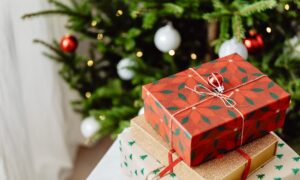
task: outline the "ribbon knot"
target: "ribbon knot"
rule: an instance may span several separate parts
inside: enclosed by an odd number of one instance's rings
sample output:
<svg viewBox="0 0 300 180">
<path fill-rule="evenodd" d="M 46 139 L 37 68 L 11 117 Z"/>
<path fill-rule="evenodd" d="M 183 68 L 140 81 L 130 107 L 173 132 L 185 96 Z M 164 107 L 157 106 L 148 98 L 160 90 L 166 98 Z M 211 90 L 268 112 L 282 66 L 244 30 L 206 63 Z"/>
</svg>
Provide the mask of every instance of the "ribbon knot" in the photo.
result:
<svg viewBox="0 0 300 180">
<path fill-rule="evenodd" d="M 197 84 L 199 85 L 195 85 L 194 88 L 191 88 L 187 86 L 184 87 L 187 89 L 188 89 L 193 92 L 199 95 L 199 96 L 204 94 L 210 96 L 216 97 L 220 99 L 224 104 L 226 107 L 231 108 L 235 107 L 237 103 L 230 97 L 233 95 L 233 92 L 232 92 L 228 95 L 223 94 L 215 90 L 213 91 L 206 87 L 201 84 Z M 197 89 L 198 87 L 202 88 L 206 90 L 206 92 L 202 91 L 198 91 Z"/>
<path fill-rule="evenodd" d="M 245 119 L 243 113 L 235 106 L 237 105 L 236 101 L 232 98 L 231 97 L 233 94 L 233 92 L 229 92 L 231 93 L 227 95 L 219 92 L 216 90 L 213 91 L 208 88 L 200 83 L 199 83 L 192 88 L 185 86 L 185 88 L 199 95 L 203 95 L 203 94 L 220 99 L 223 103 L 225 107 L 234 109 L 240 115 L 242 122 L 240 140 L 240 145 L 241 147 L 243 143 L 244 129 Z M 189 68 L 189 70 L 190 70 L 204 82 L 208 84 L 206 80 L 198 73 L 192 68 Z M 201 88 L 207 90 L 205 91 L 199 91 L 196 89 Z M 181 111 L 177 111 L 173 116 L 177 114 L 181 112 Z M 262 76 L 258 78 L 254 80 L 252 81 L 254 81 L 262 77 L 264 76 Z M 183 109 L 182 111 L 183 111 L 187 109 Z M 203 101 L 199 102 L 202 103 Z M 246 83 L 242 84 L 243 85 Z M 195 103 L 198 104 L 200 103 Z M 192 106 L 188 107 L 189 108 Z M 226 94 L 226 91 L 225 92 Z"/>
</svg>

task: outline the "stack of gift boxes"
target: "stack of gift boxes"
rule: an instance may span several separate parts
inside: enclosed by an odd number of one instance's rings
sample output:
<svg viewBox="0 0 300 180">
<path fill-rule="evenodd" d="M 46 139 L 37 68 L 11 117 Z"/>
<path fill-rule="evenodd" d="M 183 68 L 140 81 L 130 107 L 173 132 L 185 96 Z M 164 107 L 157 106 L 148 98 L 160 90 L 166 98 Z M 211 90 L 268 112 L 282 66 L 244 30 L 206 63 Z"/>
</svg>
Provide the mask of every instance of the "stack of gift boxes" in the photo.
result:
<svg viewBox="0 0 300 180">
<path fill-rule="evenodd" d="M 145 115 L 133 118 L 129 131 L 120 135 L 121 166 L 125 174 L 134 179 L 195 179 L 245 179 L 270 161 L 284 159 L 283 155 L 278 154 L 278 150 L 283 143 L 275 134 L 271 132 L 284 124 L 286 110 L 290 103 L 290 95 L 268 77 L 248 62 L 244 60 L 236 53 L 183 71 L 160 80 L 143 86 L 142 95 L 144 101 Z M 291 163 L 281 162 L 273 165 L 277 171 L 281 171 L 297 179 L 300 158 L 289 148 Z M 282 179 L 282 174 L 273 173 L 271 179 Z M 256 174 L 257 179 L 267 178 L 265 173 Z M 288 170 L 283 168 L 285 164 L 291 166 Z"/>
</svg>

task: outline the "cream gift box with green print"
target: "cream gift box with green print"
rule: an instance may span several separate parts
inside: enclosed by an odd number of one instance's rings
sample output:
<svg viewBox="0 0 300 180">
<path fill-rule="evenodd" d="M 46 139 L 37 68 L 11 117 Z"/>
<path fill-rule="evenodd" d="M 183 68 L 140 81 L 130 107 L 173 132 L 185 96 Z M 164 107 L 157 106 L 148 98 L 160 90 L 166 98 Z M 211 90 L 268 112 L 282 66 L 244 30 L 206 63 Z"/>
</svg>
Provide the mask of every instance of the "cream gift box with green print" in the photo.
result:
<svg viewBox="0 0 300 180">
<path fill-rule="evenodd" d="M 132 136 L 131 129 L 128 130 L 119 135 L 118 143 L 120 144 L 121 160 L 120 165 L 125 175 L 131 179 L 151 179 L 156 178 L 158 174 L 164 167 L 160 162 L 155 159 L 136 143 L 135 139 Z M 279 141 L 275 158 L 263 167 L 259 169 L 254 173 L 247 178 L 253 180 L 272 180 L 295 179 L 300 179 L 300 174 L 299 170 L 300 166 L 300 157 L 285 143 L 278 137 L 278 141 Z M 178 179 L 180 178 L 173 173 L 171 173 L 161 179 Z"/>
<path fill-rule="evenodd" d="M 119 136 L 118 138 L 119 148 L 121 155 L 121 159 L 120 166 L 125 176 L 126 175 L 129 179 L 136 180 L 143 180 L 147 179 L 151 180 L 155 178 L 164 166 L 158 161 L 156 160 L 147 153 L 139 146 L 136 143 L 131 134 L 131 130 L 129 129 L 125 129 Z M 178 179 L 174 173 L 171 173 L 160 179 L 165 180 L 176 180 Z"/>
</svg>

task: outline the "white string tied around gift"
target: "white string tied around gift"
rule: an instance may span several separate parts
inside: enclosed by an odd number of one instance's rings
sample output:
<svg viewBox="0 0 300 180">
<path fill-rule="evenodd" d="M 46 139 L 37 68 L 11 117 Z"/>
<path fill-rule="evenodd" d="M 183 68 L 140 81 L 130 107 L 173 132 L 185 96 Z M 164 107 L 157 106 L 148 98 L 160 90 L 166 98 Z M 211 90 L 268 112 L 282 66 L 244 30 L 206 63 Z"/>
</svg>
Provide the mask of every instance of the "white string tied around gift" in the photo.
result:
<svg viewBox="0 0 300 180">
<path fill-rule="evenodd" d="M 217 87 L 213 86 L 216 89 L 213 91 L 201 84 L 198 84 L 193 87 L 195 88 L 191 88 L 187 86 L 185 86 L 185 88 L 199 95 L 207 95 L 213 97 L 219 98 L 227 108 L 231 108 L 233 109 L 240 114 L 242 120 L 241 135 L 240 134 L 241 140 L 240 145 L 241 147 L 243 143 L 244 129 L 245 119 L 243 114 L 236 106 L 237 104 L 235 100 L 230 97 L 235 93 L 233 92 L 232 92 L 228 95 L 221 93 L 216 90 Z M 189 68 L 189 70 L 193 71 L 194 75 L 195 74 L 202 80 L 208 84 L 206 80 L 197 72 L 192 68 Z M 200 91 L 196 89 L 199 87 L 204 89 L 207 91 Z M 220 82 L 218 81 L 217 81 L 219 86 L 221 86 Z M 212 72 L 212 75 L 216 78 L 214 74 Z M 222 90 L 221 92 L 223 92 Z"/>
</svg>

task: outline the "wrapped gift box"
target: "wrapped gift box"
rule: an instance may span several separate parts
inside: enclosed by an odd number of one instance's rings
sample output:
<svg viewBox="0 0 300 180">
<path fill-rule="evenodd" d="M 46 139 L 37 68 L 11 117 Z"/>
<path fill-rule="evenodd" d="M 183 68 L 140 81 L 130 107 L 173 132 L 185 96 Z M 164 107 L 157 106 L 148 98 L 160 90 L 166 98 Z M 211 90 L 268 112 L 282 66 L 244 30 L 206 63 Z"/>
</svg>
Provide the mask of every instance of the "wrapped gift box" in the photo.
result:
<svg viewBox="0 0 300 180">
<path fill-rule="evenodd" d="M 265 75 L 256 68 L 236 54 L 234 54 L 201 65 L 200 67 L 191 68 L 155 82 L 143 86 L 143 90 L 142 95 L 144 100 L 145 114 L 146 119 L 167 143 L 170 144 L 189 166 L 194 166 L 206 161 L 262 136 L 273 130 L 282 126 L 285 118 L 285 112 L 289 105 L 290 99 L 290 95 Z M 223 76 L 224 86 L 224 92 L 221 97 L 214 92 L 207 81 L 211 73 L 218 73 Z M 224 99 L 226 95 L 230 99 Z"/>
<path fill-rule="evenodd" d="M 161 163 L 154 158 L 142 148 L 138 145 L 132 135 L 130 128 L 121 133 L 118 138 L 118 142 L 121 155 L 120 164 L 121 168 L 123 172 L 128 178 L 133 179 L 154 179 L 157 175 L 164 167 Z M 247 178 L 249 180 L 286 180 L 295 180 L 300 179 L 300 156 L 291 149 L 286 143 L 276 136 L 278 140 L 276 156 L 268 163 L 264 166 L 259 169 Z M 178 175 L 177 177 L 175 173 L 171 173 L 160 179 L 165 180 L 179 180 Z M 147 158 L 140 158 L 145 157 Z"/>
<path fill-rule="evenodd" d="M 174 167 L 174 173 L 181 179 L 206 179 L 210 180 L 215 179 L 240 179 L 248 162 L 244 157 L 235 151 L 233 151 L 226 154 L 221 158 L 218 158 L 207 162 L 195 167 L 190 167 L 182 161 Z M 131 132 L 132 136 L 135 140 L 135 142 L 153 157 L 166 166 L 169 164 L 168 155 L 169 147 L 153 129 L 149 125 L 146 121 L 143 116 L 135 117 L 131 122 Z M 273 158 L 276 152 L 277 144 L 277 138 L 273 135 L 269 134 L 241 147 L 241 149 L 251 157 L 251 161 L 250 172 L 252 172 Z M 174 159 L 178 158 L 176 154 L 174 154 Z"/>
<path fill-rule="evenodd" d="M 120 166 L 124 174 L 132 180 L 151 180 L 155 178 L 158 174 L 164 167 L 160 162 L 155 159 L 144 150 L 138 145 L 137 145 L 135 140 L 132 136 L 131 131 L 131 129 L 125 129 L 118 137 L 118 142 L 121 155 L 121 159 Z M 164 180 L 168 180 L 170 179 L 175 180 L 177 179 L 176 175 L 173 173 L 167 175 L 160 179 Z M 122 178 L 125 179 L 127 178 Z"/>
</svg>

